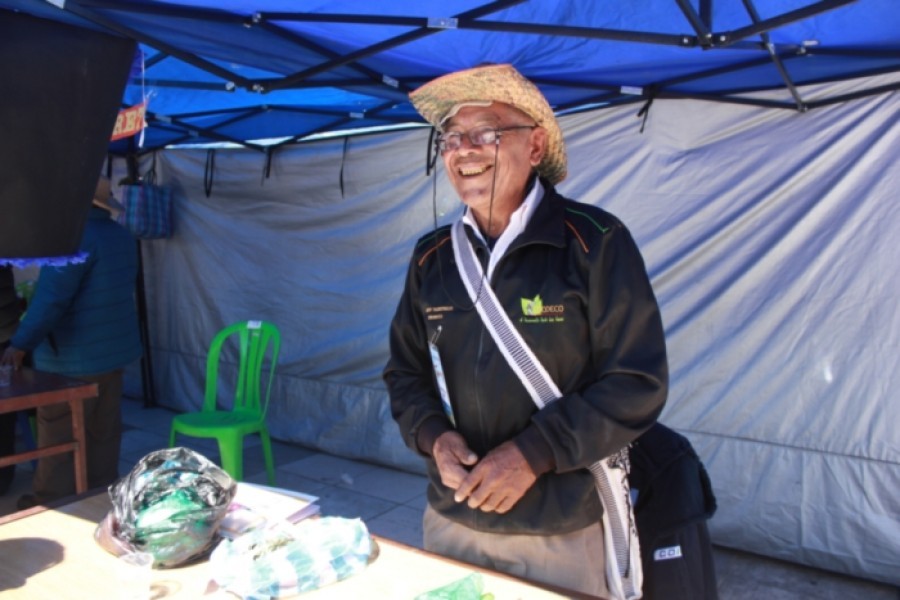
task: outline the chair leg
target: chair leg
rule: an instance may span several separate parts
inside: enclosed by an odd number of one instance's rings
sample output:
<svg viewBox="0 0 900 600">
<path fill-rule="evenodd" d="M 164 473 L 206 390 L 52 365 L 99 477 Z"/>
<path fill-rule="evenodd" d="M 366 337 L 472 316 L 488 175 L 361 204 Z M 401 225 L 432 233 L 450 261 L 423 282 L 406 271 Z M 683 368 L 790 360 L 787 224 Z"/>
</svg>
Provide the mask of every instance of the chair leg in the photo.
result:
<svg viewBox="0 0 900 600">
<path fill-rule="evenodd" d="M 260 429 L 260 434 L 264 456 L 268 483 L 271 486 L 275 486 L 275 476 L 274 463 L 270 437 L 266 428 Z"/>
<path fill-rule="evenodd" d="M 217 437 L 222 467 L 235 481 L 243 481 L 242 465 L 243 461 L 243 436 L 235 436 L 226 435 Z"/>
</svg>

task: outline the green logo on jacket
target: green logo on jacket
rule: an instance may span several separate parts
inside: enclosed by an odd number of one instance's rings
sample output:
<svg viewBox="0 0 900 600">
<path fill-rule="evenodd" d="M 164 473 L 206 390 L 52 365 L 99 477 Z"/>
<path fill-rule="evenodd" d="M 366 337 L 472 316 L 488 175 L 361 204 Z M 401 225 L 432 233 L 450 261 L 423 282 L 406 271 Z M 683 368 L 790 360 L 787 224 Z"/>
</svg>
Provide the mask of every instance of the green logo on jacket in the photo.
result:
<svg viewBox="0 0 900 600">
<path fill-rule="evenodd" d="M 562 304 L 550 305 L 545 305 L 543 300 L 539 294 L 532 299 L 526 298 L 520 298 L 523 316 L 519 319 L 519 322 L 532 324 L 537 323 L 560 323 L 564 321 L 564 316 L 565 308 Z"/>
<path fill-rule="evenodd" d="M 521 298 L 522 311 L 525 316 L 534 317 L 543 315 L 543 302 L 539 294 L 533 299 Z"/>
</svg>

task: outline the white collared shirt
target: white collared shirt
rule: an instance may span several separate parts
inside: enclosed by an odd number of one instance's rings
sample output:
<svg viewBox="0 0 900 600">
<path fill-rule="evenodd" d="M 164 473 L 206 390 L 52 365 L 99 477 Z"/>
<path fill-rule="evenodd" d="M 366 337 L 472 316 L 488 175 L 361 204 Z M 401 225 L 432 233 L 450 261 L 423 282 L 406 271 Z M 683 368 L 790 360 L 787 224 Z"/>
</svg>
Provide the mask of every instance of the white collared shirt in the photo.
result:
<svg viewBox="0 0 900 600">
<path fill-rule="evenodd" d="M 511 244 L 524 230 L 544 195 L 544 189 L 539 179 L 536 179 L 534 184 L 522 203 L 511 216 L 509 224 L 499 237 L 490 253 L 490 257 L 486 272 L 487 278 L 489 282 L 496 265 L 506 252 Z M 464 223 L 470 225 L 478 237 L 487 244 L 468 206 L 462 217 Z"/>
</svg>

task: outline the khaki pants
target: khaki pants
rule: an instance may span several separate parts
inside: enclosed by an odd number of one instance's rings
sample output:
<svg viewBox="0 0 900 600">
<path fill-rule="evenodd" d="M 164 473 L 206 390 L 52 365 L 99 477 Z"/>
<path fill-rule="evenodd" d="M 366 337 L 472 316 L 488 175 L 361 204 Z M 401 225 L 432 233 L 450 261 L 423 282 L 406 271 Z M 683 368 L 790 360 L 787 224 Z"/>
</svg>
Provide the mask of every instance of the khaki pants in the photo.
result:
<svg viewBox="0 0 900 600">
<path fill-rule="evenodd" d="M 425 550 L 521 578 L 557 586 L 602 598 L 608 598 L 604 568 L 605 564 L 603 530 L 600 523 L 572 533 L 548 536 L 512 535 L 495 534 L 476 531 L 445 518 L 428 506 L 423 517 L 424 542 Z"/>
<path fill-rule="evenodd" d="M 122 430 L 121 408 L 120 404 L 123 384 L 123 370 L 97 375 L 79 376 L 78 378 L 98 384 L 99 396 L 84 401 L 87 474 L 89 489 L 109 485 L 118 479 L 118 471 Z M 66 453 L 40 459 L 34 478 L 34 492 L 39 501 L 48 501 L 75 493 L 73 454 Z M 37 414 L 38 445 L 42 447 L 72 441 L 71 413 L 67 403 L 38 407 Z"/>
</svg>

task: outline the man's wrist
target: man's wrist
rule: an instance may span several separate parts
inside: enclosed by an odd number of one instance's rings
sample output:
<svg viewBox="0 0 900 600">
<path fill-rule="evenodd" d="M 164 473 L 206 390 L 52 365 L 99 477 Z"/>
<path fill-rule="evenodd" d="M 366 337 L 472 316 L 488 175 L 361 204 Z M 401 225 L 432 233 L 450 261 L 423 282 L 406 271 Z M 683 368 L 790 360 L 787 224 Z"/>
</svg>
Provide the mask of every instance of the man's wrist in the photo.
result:
<svg viewBox="0 0 900 600">
<path fill-rule="evenodd" d="M 433 446 L 438 437 L 445 432 L 452 429 L 450 423 L 442 417 L 435 416 L 427 419 L 420 425 L 416 438 L 416 443 L 420 452 L 430 457 L 433 456 Z"/>
<path fill-rule="evenodd" d="M 555 458 L 553 454 L 551 446 L 541 434 L 537 427 L 531 425 L 514 438 L 514 442 L 522 453 L 535 475 L 539 477 L 543 474 L 553 471 L 556 466 Z"/>
</svg>

